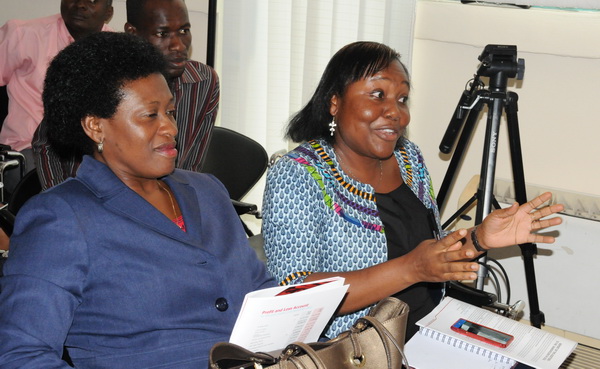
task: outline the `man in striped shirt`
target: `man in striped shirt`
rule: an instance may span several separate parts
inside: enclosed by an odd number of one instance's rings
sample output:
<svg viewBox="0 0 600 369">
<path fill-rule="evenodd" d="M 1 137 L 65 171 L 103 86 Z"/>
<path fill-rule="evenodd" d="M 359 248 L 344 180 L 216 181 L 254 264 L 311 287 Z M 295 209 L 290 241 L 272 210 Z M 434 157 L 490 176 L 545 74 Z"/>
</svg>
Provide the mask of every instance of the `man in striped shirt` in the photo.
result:
<svg viewBox="0 0 600 369">
<path fill-rule="evenodd" d="M 135 34 L 147 40 L 158 48 L 165 56 L 168 66 L 168 81 L 175 99 L 176 119 L 178 125 L 177 146 L 178 151 L 176 167 L 199 172 L 202 161 L 202 157 L 208 144 L 217 113 L 219 100 L 219 82 L 217 74 L 211 67 L 189 59 L 191 40 L 190 25 L 187 8 L 183 0 L 127 0 L 127 21 L 124 32 Z M 71 156 L 67 153 L 56 153 L 47 141 L 46 125 L 42 122 L 34 135 L 33 148 L 38 173 L 43 189 L 49 188 L 76 174 L 81 158 Z"/>
</svg>

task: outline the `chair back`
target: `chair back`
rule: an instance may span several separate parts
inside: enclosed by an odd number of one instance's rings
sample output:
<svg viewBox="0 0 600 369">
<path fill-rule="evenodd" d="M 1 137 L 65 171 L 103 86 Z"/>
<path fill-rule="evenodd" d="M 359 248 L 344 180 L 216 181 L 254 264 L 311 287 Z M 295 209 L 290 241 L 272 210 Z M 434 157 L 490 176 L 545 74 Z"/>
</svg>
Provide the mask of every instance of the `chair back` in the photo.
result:
<svg viewBox="0 0 600 369">
<path fill-rule="evenodd" d="M 16 215 L 24 203 L 29 199 L 35 195 L 41 192 L 42 189 L 36 169 L 33 169 L 24 175 L 15 188 L 15 189 L 8 202 L 8 206 L 7 208 L 12 214 Z"/>
<path fill-rule="evenodd" d="M 0 228 L 10 237 L 13 231 L 16 216 L 19 210 L 28 199 L 41 192 L 41 186 L 36 169 L 33 169 L 22 177 L 20 181 L 17 185 L 8 203 L 9 204 L 3 204 L 0 208 Z"/>
<path fill-rule="evenodd" d="M 216 126 L 213 130 L 210 142 L 203 159 L 202 172 L 213 174 L 222 182 L 229 192 L 231 199 L 240 201 L 260 179 L 266 170 L 269 159 L 267 153 L 261 144 L 246 136 L 232 130 L 222 127 Z"/>
<path fill-rule="evenodd" d="M 8 100 L 9 100 L 7 92 L 7 87 L 5 86 L 0 86 L 0 131 L 1 129 L 4 121 L 8 113 Z"/>
</svg>

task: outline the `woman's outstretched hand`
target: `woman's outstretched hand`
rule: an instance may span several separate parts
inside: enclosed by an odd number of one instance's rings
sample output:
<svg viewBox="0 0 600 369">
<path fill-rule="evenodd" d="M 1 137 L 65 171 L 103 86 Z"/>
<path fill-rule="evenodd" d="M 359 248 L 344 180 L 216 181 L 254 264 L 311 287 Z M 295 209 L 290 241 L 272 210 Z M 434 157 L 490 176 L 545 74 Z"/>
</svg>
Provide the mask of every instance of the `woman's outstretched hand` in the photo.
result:
<svg viewBox="0 0 600 369">
<path fill-rule="evenodd" d="M 553 243 L 555 237 L 531 233 L 545 228 L 561 224 L 562 219 L 558 217 L 546 218 L 563 210 L 564 208 L 562 204 L 551 205 L 539 207 L 551 199 L 552 194 L 547 192 L 520 206 L 516 203 L 507 208 L 495 210 L 488 215 L 478 227 L 476 233 L 479 242 L 483 248 L 488 249 L 497 248 L 526 243 Z"/>
</svg>

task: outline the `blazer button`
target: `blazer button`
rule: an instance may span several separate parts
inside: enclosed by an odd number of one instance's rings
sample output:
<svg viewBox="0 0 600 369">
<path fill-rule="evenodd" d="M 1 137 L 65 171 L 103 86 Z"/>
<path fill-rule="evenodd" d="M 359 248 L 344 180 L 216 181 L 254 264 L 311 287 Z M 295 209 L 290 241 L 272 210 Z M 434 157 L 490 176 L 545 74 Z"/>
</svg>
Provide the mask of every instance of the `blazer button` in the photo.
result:
<svg viewBox="0 0 600 369">
<path fill-rule="evenodd" d="M 221 297 L 216 300 L 215 305 L 216 309 L 222 312 L 226 311 L 228 308 L 228 301 L 224 298 Z"/>
</svg>

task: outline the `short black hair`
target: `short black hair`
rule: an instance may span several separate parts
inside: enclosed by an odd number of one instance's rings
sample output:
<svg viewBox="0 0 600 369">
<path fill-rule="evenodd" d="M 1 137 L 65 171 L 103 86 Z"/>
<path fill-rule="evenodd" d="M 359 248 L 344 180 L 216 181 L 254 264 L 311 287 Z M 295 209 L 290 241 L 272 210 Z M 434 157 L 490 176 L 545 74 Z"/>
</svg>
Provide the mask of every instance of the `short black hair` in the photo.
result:
<svg viewBox="0 0 600 369">
<path fill-rule="evenodd" d="M 334 54 L 325 69 L 318 85 L 313 95 L 307 104 L 291 118 L 285 136 L 295 142 L 301 142 L 321 138 L 331 143 L 334 139 L 330 134 L 328 125 L 333 118 L 330 112 L 330 105 L 331 99 L 334 95 L 343 96 L 348 85 L 361 79 L 369 77 L 388 67 L 394 60 L 401 64 L 408 76 L 408 70 L 400 60 L 400 54 L 388 46 L 377 42 L 360 41 L 346 45 Z"/>
<path fill-rule="evenodd" d="M 144 8 L 146 4 L 149 0 L 126 0 L 126 16 L 127 22 L 136 27 L 140 27 L 141 24 L 145 15 L 144 12 Z M 182 1 L 185 2 L 185 0 Z"/>
<path fill-rule="evenodd" d="M 142 21 L 143 14 L 143 10 L 147 0 L 126 0 L 126 16 L 127 22 L 131 24 L 136 27 L 138 27 Z"/>
<path fill-rule="evenodd" d="M 123 97 L 122 88 L 124 84 L 156 73 L 165 75 L 166 63 L 162 54 L 152 45 L 139 37 L 125 33 L 107 32 L 97 32 L 74 42 L 59 52 L 49 65 L 44 83 L 43 98 L 44 116 L 48 129 L 48 139 L 51 146 L 60 156 L 67 157 L 93 153 L 93 142 L 84 132 L 81 123 L 86 116 L 93 116 L 107 118 L 113 117 Z"/>
</svg>

